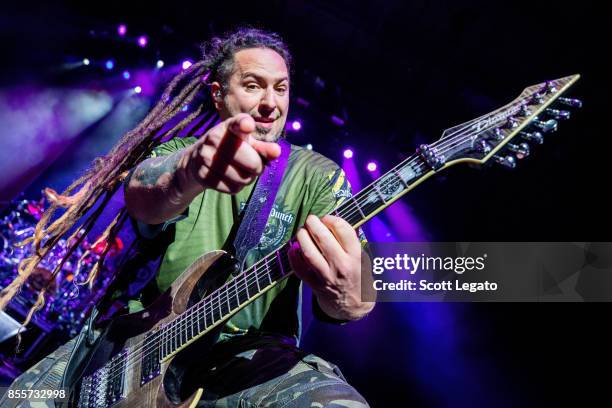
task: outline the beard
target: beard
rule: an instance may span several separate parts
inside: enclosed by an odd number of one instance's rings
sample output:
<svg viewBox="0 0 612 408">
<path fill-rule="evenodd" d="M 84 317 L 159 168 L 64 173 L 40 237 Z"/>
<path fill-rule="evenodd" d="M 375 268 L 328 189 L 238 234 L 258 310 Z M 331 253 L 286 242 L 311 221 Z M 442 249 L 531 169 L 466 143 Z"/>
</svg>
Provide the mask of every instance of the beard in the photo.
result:
<svg viewBox="0 0 612 408">
<path fill-rule="evenodd" d="M 284 126 L 281 126 L 280 130 L 275 127 L 270 128 L 266 128 L 256 124 L 255 129 L 253 136 L 258 140 L 269 142 L 277 142 L 280 138 L 284 137 Z"/>
</svg>

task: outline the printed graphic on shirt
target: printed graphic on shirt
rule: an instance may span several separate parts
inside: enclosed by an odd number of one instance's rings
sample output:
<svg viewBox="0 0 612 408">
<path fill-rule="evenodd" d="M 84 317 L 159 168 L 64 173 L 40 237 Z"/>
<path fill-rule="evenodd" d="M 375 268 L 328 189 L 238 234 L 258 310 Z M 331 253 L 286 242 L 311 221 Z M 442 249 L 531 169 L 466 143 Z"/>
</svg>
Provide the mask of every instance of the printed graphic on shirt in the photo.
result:
<svg viewBox="0 0 612 408">
<path fill-rule="evenodd" d="M 295 219 L 295 215 L 287 209 L 281 209 L 278 203 L 275 202 L 270 212 L 267 223 L 259 243 L 259 250 L 262 255 L 276 248 L 282 244 L 286 236 L 291 229 Z M 246 202 L 241 202 L 239 206 L 240 214 L 246 206 Z M 285 201 L 281 199 L 280 202 Z"/>
<path fill-rule="evenodd" d="M 262 237 L 260 241 L 260 247 L 262 251 L 266 252 L 279 246 L 284 240 L 289 231 L 291 231 L 292 226 L 295 219 L 295 215 L 285 208 L 281 208 L 278 204 L 275 203 L 272 208 Z"/>
<path fill-rule="evenodd" d="M 328 176 L 336 202 L 335 208 L 337 208 L 341 205 L 348 199 L 352 197 L 352 192 L 350 184 L 343 170 L 339 168 L 336 172 L 332 173 Z M 363 248 L 367 243 L 367 239 L 362 229 L 360 227 L 358 230 L 358 235 Z"/>
<path fill-rule="evenodd" d="M 336 200 L 336 208 L 341 205 L 342 205 L 345 200 L 352 197 L 351 189 L 350 184 L 344 172 L 339 168 L 336 172 L 328 174 L 328 178 L 332 187 L 332 192 Z"/>
</svg>

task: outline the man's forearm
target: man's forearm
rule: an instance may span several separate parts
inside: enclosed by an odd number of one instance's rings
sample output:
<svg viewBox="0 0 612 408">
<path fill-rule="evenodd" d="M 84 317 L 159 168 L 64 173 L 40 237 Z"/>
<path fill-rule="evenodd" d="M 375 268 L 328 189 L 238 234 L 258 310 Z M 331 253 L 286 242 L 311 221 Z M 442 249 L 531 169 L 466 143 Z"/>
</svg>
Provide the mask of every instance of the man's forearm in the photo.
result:
<svg viewBox="0 0 612 408">
<path fill-rule="evenodd" d="M 185 150 L 183 149 L 169 155 L 147 159 L 138 165 L 132 172 L 126 184 L 125 191 L 125 201 L 128 212 L 137 219 L 148 224 L 159 224 L 168 220 L 183 212 L 192 200 L 204 189 L 189 179 L 185 170 Z"/>
</svg>

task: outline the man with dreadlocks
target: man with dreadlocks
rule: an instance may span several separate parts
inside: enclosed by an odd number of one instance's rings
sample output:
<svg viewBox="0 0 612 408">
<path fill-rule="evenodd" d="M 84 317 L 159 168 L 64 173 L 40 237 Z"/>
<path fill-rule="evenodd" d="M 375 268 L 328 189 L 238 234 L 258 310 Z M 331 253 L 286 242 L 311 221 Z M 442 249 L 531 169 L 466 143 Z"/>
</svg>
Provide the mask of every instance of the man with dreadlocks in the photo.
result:
<svg viewBox="0 0 612 408">
<path fill-rule="evenodd" d="M 221 38 L 215 38 L 203 47 L 204 58 L 171 82 L 159 103 L 137 128 L 126 135 L 106 158 L 97 162 L 91 171 L 67 190 L 81 189 L 71 197 L 61 196 L 68 213 L 83 214 L 104 191 L 111 192 L 124 180 L 126 208 L 109 228 L 103 238 L 112 240 L 128 215 L 133 219 L 142 238 L 146 240 L 168 239 L 159 269 L 151 285 L 161 294 L 199 256 L 212 250 L 227 248 L 258 179 L 269 162 L 279 157 L 289 107 L 291 55 L 278 34 L 250 28 L 241 28 Z M 362 247 L 359 236 L 345 220 L 328 214 L 350 195 L 350 188 L 341 169 L 333 162 L 316 153 L 287 143 L 282 145 L 290 150 L 284 174 L 259 244 L 246 260 L 248 266 L 295 236 L 288 256 L 295 275 L 285 279 L 234 315 L 225 325 L 213 350 L 214 364 L 199 363 L 189 367 L 182 381 L 181 394 L 188 394 L 195 387 L 205 388 L 199 406 L 327 406 L 364 407 L 368 403 L 344 378 L 336 366 L 316 356 L 302 352 L 298 347 L 301 328 L 301 281 L 306 282 L 313 290 L 313 311 L 319 319 L 333 323 L 359 319 L 372 310 L 373 303 L 360 302 Z M 206 108 L 202 105 L 168 131 L 168 125 L 184 105 L 203 92 L 208 93 L 222 121 L 199 137 L 174 137 Z M 52 239 L 66 232 L 54 223 L 45 231 Z M 136 310 L 149 301 L 143 297 L 130 301 L 130 310 Z M 177 84 L 187 81 L 177 97 L 171 98 Z M 65 346 L 59 350 L 63 357 L 69 348 Z M 47 247 L 42 245 L 41 257 Z"/>
</svg>

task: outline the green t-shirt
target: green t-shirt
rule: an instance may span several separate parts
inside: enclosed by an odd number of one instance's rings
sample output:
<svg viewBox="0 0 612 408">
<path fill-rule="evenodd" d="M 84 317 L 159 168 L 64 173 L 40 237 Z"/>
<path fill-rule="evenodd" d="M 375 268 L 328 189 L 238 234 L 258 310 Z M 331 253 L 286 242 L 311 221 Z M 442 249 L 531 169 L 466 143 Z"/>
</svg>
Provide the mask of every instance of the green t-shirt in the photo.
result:
<svg viewBox="0 0 612 408">
<path fill-rule="evenodd" d="M 309 214 L 321 216 L 329 213 L 351 195 L 350 186 L 343 171 L 332 161 L 317 153 L 291 144 L 291 151 L 286 170 L 258 249 L 256 254 L 250 253 L 248 266 L 288 241 L 304 223 Z M 201 255 L 210 251 L 220 249 L 233 243 L 227 241 L 233 226 L 246 204 L 255 184 L 253 183 L 234 195 L 221 193 L 211 189 L 206 190 L 195 198 L 188 207 L 186 217 L 174 223 L 173 239 L 165 252 L 156 278 L 158 289 L 164 292 L 180 274 Z M 294 337 L 298 342 L 301 332 L 301 280 L 291 275 L 248 305 L 229 320 L 223 329 L 220 339 L 225 339 L 252 331 L 279 334 Z M 194 143 L 197 139 L 190 137 L 181 139 L 176 138 L 157 147 L 152 155 L 167 155 Z"/>
</svg>

